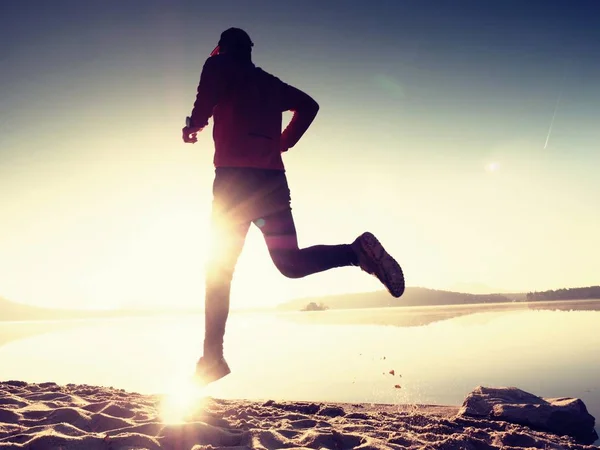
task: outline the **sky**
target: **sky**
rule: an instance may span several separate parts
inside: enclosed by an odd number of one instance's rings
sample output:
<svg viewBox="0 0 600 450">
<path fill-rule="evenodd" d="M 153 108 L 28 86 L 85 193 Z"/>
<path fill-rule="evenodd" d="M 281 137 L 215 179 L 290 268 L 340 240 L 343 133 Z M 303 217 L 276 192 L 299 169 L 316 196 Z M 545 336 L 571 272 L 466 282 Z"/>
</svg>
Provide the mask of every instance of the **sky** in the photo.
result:
<svg viewBox="0 0 600 450">
<path fill-rule="evenodd" d="M 201 68 L 222 31 L 232 26 L 244 28 L 255 42 L 253 60 L 258 66 L 312 95 L 322 107 L 311 129 L 285 157 L 300 245 L 349 243 L 361 232 L 371 230 L 403 266 L 408 286 L 466 290 L 529 291 L 599 284 L 600 212 L 599 141 L 600 135 L 600 5 L 591 1 L 405 1 L 221 1 L 216 2 L 139 0 L 91 2 L 61 1 L 0 2 L 0 297 L 41 306 L 96 308 L 203 305 L 203 274 L 213 175 L 211 126 L 204 130 L 194 146 L 181 142 L 181 128 L 192 107 Z M 238 265 L 232 293 L 232 308 L 271 306 L 291 298 L 382 289 L 378 281 L 354 268 L 337 269 L 298 280 L 287 280 L 274 269 L 258 230 L 252 229 Z"/>
</svg>

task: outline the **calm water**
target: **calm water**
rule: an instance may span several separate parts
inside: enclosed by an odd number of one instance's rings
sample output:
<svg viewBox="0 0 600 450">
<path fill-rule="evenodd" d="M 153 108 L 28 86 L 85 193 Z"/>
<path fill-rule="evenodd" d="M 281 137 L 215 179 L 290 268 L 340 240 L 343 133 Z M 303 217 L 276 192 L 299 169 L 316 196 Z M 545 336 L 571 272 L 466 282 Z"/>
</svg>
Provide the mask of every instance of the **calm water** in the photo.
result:
<svg viewBox="0 0 600 450">
<path fill-rule="evenodd" d="M 538 395 L 549 397 L 572 396 L 582 398 L 592 414 L 600 420 L 600 335 L 597 331 L 600 317 L 600 301 L 545 305 L 553 310 L 535 309 L 528 305 L 518 304 L 493 307 L 435 307 L 269 314 L 233 314 L 228 325 L 226 353 L 234 373 L 207 389 L 207 395 L 229 398 L 437 404 L 458 405 L 475 386 L 515 386 Z M 201 348 L 203 328 L 203 316 L 87 321 L 75 323 L 0 323 L 0 380 L 15 379 L 33 382 L 81 383 L 113 386 L 144 393 L 162 392 L 192 371 Z"/>
</svg>

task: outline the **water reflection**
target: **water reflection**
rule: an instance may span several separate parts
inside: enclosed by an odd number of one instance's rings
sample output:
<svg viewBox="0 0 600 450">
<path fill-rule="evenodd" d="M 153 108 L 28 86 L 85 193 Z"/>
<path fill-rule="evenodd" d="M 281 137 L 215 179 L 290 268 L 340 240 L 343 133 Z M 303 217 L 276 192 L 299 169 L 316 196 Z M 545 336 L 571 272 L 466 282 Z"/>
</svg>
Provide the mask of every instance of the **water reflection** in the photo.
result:
<svg viewBox="0 0 600 450">
<path fill-rule="evenodd" d="M 206 390 L 206 394 L 225 398 L 319 400 L 354 402 L 459 404 L 476 385 L 515 386 L 542 396 L 573 396 L 582 398 L 596 417 L 600 417 L 600 382 L 596 376 L 600 367 L 599 345 L 600 337 L 596 330 L 600 315 L 599 311 L 551 311 L 521 307 L 514 309 L 484 309 L 472 314 L 464 313 L 464 307 L 432 309 L 428 319 L 421 317 L 410 326 L 381 326 L 406 323 L 407 318 L 417 318 L 417 312 L 384 310 L 328 311 L 324 313 L 248 314 L 233 315 L 228 327 L 226 350 L 233 374 Z M 19 339 L 8 341 L 7 324 L 0 327 L 4 344 L 0 349 L 0 379 L 17 379 L 32 382 L 82 383 L 112 386 L 145 393 L 160 392 L 191 372 L 201 349 L 203 320 L 201 316 L 128 319 L 37 325 L 11 324 L 13 333 L 20 328 Z"/>
</svg>

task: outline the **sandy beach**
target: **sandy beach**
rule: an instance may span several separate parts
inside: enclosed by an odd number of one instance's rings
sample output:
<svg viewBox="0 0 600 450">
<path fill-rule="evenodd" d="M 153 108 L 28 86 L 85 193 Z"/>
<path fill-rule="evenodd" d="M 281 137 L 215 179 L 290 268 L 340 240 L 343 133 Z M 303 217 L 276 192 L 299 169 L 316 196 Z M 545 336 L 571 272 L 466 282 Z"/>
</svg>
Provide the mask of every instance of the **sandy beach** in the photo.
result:
<svg viewBox="0 0 600 450">
<path fill-rule="evenodd" d="M 459 416 L 459 406 L 345 404 L 265 401 L 257 402 L 204 398 L 192 400 L 163 395 L 144 395 L 113 388 L 71 384 L 62 386 L 52 383 L 31 384 L 19 381 L 0 382 L 0 449 L 56 450 L 185 449 L 270 449 L 293 448 L 328 449 L 516 449 L 533 448 L 556 449 L 593 449 L 598 447 L 578 444 L 571 438 L 534 430 L 527 427 L 502 421 Z"/>
</svg>

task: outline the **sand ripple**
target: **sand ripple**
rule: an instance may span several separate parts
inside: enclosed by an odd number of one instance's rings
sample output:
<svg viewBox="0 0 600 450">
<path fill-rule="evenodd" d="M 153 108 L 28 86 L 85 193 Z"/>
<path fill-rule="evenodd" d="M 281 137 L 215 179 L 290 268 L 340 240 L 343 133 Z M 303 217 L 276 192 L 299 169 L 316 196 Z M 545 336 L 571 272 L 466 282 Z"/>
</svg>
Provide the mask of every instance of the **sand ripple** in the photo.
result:
<svg viewBox="0 0 600 450">
<path fill-rule="evenodd" d="M 327 404 L 295 402 L 258 402 L 208 399 L 182 424 L 167 424 L 160 419 L 160 396 L 148 396 L 105 387 L 78 385 L 59 386 L 53 383 L 31 384 L 18 381 L 0 382 L 0 449 L 56 450 L 116 450 L 165 449 L 184 450 L 219 449 L 431 449 L 463 449 L 467 450 L 540 448 L 545 449 L 598 449 L 591 446 L 578 445 L 570 439 L 536 431 L 511 423 L 456 417 L 457 408 L 414 406 Z"/>
</svg>

